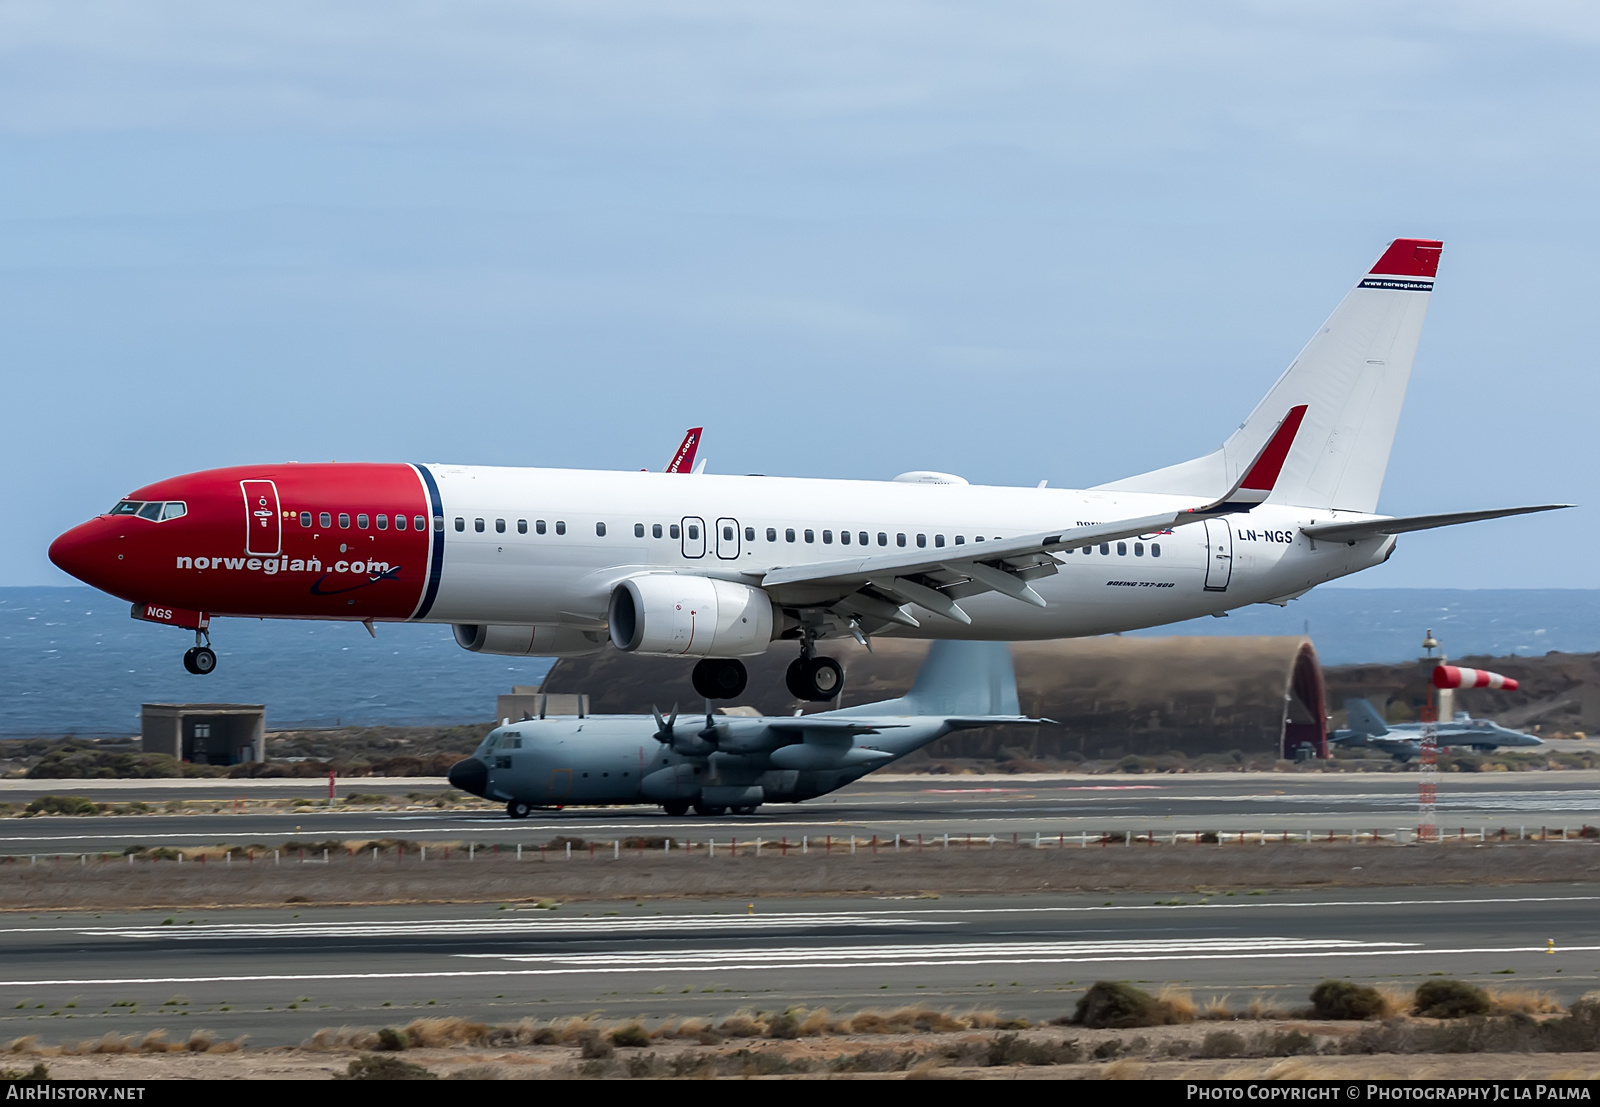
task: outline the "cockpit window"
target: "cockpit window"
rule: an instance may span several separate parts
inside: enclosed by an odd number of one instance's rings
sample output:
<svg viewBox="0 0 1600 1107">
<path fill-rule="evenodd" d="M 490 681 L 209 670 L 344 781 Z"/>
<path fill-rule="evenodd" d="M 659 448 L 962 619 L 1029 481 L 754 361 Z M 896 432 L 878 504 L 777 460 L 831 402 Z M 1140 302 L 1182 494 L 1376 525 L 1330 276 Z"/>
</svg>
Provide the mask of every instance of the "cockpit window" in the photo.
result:
<svg viewBox="0 0 1600 1107">
<path fill-rule="evenodd" d="M 165 503 L 161 517 L 162 520 L 168 520 L 183 517 L 186 513 L 186 503 L 179 501 L 170 501 Z"/>
<path fill-rule="evenodd" d="M 143 505 L 140 501 L 122 500 L 114 507 L 109 514 L 114 515 L 132 515 L 137 514 L 139 510 Z"/>
<path fill-rule="evenodd" d="M 136 514 L 141 518 L 152 520 L 159 520 L 164 506 L 162 502 L 149 502 L 141 505 Z"/>
</svg>

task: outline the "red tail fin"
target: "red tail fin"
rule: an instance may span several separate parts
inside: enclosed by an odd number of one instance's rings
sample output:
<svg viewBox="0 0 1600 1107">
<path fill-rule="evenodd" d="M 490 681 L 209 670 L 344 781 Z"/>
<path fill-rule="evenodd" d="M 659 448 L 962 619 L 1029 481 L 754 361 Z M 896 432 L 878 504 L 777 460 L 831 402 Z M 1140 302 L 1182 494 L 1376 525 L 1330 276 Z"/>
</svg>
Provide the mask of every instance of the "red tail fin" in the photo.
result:
<svg viewBox="0 0 1600 1107">
<path fill-rule="evenodd" d="M 703 428 L 696 427 L 688 430 L 684 438 L 664 472 L 671 473 L 688 473 L 692 471 Z"/>
</svg>

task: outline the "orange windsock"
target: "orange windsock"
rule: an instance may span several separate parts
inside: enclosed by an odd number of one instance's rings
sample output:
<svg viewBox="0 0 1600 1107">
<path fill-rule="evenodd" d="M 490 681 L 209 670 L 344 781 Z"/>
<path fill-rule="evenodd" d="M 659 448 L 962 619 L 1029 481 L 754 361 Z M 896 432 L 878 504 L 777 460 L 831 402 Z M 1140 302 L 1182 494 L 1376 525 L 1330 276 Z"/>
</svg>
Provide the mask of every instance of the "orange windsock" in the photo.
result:
<svg viewBox="0 0 1600 1107">
<path fill-rule="evenodd" d="M 1435 668 L 1432 675 L 1432 683 L 1437 688 L 1445 689 L 1468 688 L 1484 688 L 1498 690 L 1516 691 L 1520 687 L 1517 680 L 1490 671 L 1447 665 L 1440 665 Z"/>
</svg>

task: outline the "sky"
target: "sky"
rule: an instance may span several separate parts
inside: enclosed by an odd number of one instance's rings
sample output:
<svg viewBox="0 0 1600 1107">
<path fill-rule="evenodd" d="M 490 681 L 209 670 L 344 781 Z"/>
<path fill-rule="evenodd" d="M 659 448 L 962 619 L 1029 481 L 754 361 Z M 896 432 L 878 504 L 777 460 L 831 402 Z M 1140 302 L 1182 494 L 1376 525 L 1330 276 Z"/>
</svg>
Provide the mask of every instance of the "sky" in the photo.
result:
<svg viewBox="0 0 1600 1107">
<path fill-rule="evenodd" d="M 10 0 L 0 7 L 0 455 L 0 586 L 67 583 L 45 556 L 50 539 L 142 484 L 175 473 L 260 460 L 386 460 L 638 469 L 663 467 L 686 426 L 706 425 L 702 454 L 713 471 L 874 478 L 933 468 L 987 483 L 1083 487 L 1209 452 L 1243 417 L 1392 237 L 1440 237 L 1447 243 L 1380 509 L 1404 514 L 1547 502 L 1598 503 L 1591 312 L 1600 292 L 1594 188 L 1600 141 L 1600 9 L 1580 3 L 1186 3 L 570 2 L 218 3 Z M 1406 537 L 1390 563 L 1349 580 L 1360 587 L 1600 588 L 1595 511 L 1578 510 Z"/>
</svg>

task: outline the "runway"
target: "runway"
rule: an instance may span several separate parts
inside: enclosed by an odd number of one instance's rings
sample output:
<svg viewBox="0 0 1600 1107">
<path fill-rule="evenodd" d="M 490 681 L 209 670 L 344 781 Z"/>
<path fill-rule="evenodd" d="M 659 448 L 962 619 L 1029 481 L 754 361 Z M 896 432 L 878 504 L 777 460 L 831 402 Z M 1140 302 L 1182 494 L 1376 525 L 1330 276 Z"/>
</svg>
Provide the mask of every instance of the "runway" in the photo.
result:
<svg viewBox="0 0 1600 1107">
<path fill-rule="evenodd" d="M 1228 774 L 1127 776 L 871 776 L 830 796 L 800 804 L 767 805 L 750 817 L 670 818 L 653 806 L 569 809 L 539 812 L 526 821 L 513 821 L 497 810 L 441 810 L 429 807 L 384 812 L 317 805 L 280 813 L 227 814 L 233 796 L 327 798 L 326 781 L 0 781 L 0 800 L 19 803 L 50 792 L 89 796 L 107 802 L 208 799 L 223 807 L 220 813 L 102 817 L 55 817 L 0 820 L 0 855 L 71 853 L 121 849 L 128 845 L 271 844 L 290 838 L 395 838 L 490 843 L 539 843 L 561 834 L 606 840 L 640 834 L 695 839 L 825 835 L 960 837 L 1196 832 L 1388 833 L 1417 824 L 1416 774 Z M 1600 771 L 1567 771 L 1518 774 L 1440 774 L 1437 822 L 1447 830 L 1519 831 L 1600 823 Z M 340 783 L 338 793 L 379 792 L 393 796 L 442 791 L 445 782 L 426 778 L 357 778 Z"/>
<path fill-rule="evenodd" d="M 9 916 L 0 930 L 0 1033 L 72 1040 L 165 1027 L 176 1036 L 200 1027 L 261 1046 L 298 1043 L 320 1027 L 399 1025 L 420 1016 L 459 1015 L 492 1022 L 596 1012 L 612 1018 L 727 1014 L 740 1007 L 824 1006 L 836 1010 L 916 1004 L 963 1009 L 977 1005 L 1037 1021 L 1068 1013 L 1083 988 L 1098 978 L 1187 986 L 1201 999 L 1225 991 L 1239 1007 L 1258 994 L 1285 1008 L 1303 1005 L 1312 985 L 1328 976 L 1414 985 L 1431 974 L 1548 990 L 1569 1002 L 1600 982 L 1600 896 L 1583 887 L 1521 887 L 1513 889 L 1304 891 L 1153 903 L 1151 896 L 1038 895 L 1023 897 L 792 899 L 563 905 L 559 910 L 502 910 L 491 906 L 276 909 L 164 914 Z"/>
</svg>

